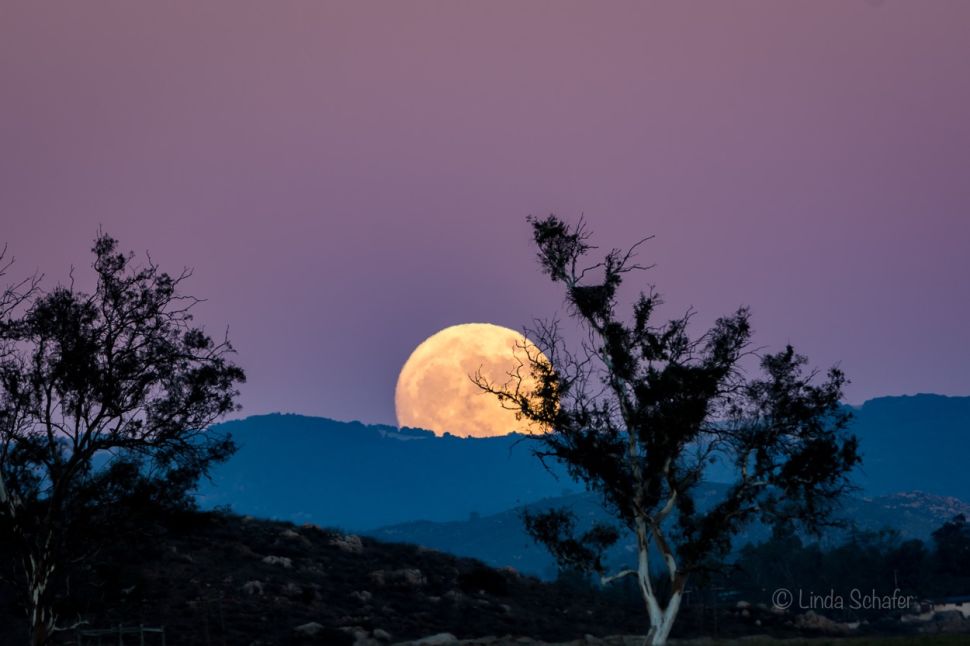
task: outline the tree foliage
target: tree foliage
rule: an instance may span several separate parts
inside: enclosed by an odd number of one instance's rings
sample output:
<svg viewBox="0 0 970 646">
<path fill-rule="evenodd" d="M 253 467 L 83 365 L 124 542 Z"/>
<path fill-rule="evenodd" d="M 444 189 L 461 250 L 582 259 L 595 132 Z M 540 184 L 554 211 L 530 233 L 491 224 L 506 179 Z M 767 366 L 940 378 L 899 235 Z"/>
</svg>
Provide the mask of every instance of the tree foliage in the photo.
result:
<svg viewBox="0 0 970 646">
<path fill-rule="evenodd" d="M 940 580 L 946 594 L 965 594 L 970 588 L 970 528 L 965 515 L 960 514 L 939 528 L 932 535 L 936 548 L 935 555 L 936 561 L 935 565 L 940 574 Z"/>
<path fill-rule="evenodd" d="M 161 271 L 151 259 L 139 266 L 132 255 L 120 252 L 116 240 L 101 234 L 94 243 L 94 290 L 88 294 L 71 283 L 44 290 L 38 277 L 7 288 L 0 301 L 0 541 L 15 558 L 5 577 L 22 588 L 30 622 L 31 643 L 44 644 L 54 631 L 58 576 L 72 559 L 82 558 L 112 524 L 119 525 L 124 513 L 151 506 L 184 507 L 192 504 L 190 491 L 214 462 L 224 460 L 235 450 L 231 438 L 206 431 L 213 422 L 236 408 L 237 385 L 244 380 L 244 372 L 230 360 L 234 350 L 226 337 L 216 341 L 193 321 L 192 310 L 199 300 L 180 291 L 190 272 L 174 276 Z"/>
<path fill-rule="evenodd" d="M 778 588 L 819 592 L 832 591 L 842 599 L 849 600 L 853 590 L 890 594 L 897 589 L 901 595 L 931 600 L 966 594 L 970 587 L 970 568 L 966 565 L 970 559 L 970 531 L 963 516 L 958 515 L 934 531 L 929 545 L 916 538 L 903 540 L 896 530 L 868 531 L 853 531 L 839 544 L 825 548 L 817 543 L 809 543 L 790 526 L 779 526 L 769 539 L 760 544 L 743 546 L 731 571 L 718 573 L 719 582 L 749 601 L 770 604 L 772 592 Z M 828 608 L 834 619 L 857 620 L 881 614 L 884 608 Z"/>
<path fill-rule="evenodd" d="M 691 336 L 692 312 L 661 324 L 654 321 L 663 299 L 653 289 L 640 293 L 627 317 L 620 313 L 620 287 L 631 272 L 648 268 L 634 260 L 643 239 L 627 250 L 612 249 L 598 263 L 586 259 L 595 248 L 583 221 L 574 227 L 555 216 L 530 219 L 541 270 L 564 289 L 566 305 L 584 334 L 578 350 L 569 350 L 557 322 L 540 322 L 526 333 L 540 348 L 501 385 L 477 375 L 478 384 L 524 418 L 550 430 L 537 438 L 539 458 L 562 461 L 573 476 L 598 493 L 617 519 L 638 535 L 638 568 L 620 573 L 638 575 L 656 644 L 665 641 L 688 576 L 711 567 L 727 553 L 733 537 L 750 521 L 794 520 L 814 531 L 825 525 L 835 504 L 848 486 L 847 474 L 859 460 L 857 440 L 846 431 L 851 416 L 841 402 L 845 376 L 834 367 L 822 379 L 792 347 L 758 357 L 751 349 L 750 312 L 746 307 L 719 319 L 704 334 Z M 526 529 L 570 565 L 602 570 L 601 552 L 617 534 L 601 527 L 577 538 L 567 513 L 554 511 L 542 517 L 526 517 Z M 738 476 L 723 499 L 702 509 L 694 494 L 709 465 L 716 460 L 730 464 Z M 648 561 L 651 543 L 661 552 L 673 586 L 666 610 L 651 589 Z M 759 375 L 750 378 L 744 370 L 748 361 L 758 361 Z M 522 387 L 526 371 L 538 386 L 527 393 Z"/>
</svg>

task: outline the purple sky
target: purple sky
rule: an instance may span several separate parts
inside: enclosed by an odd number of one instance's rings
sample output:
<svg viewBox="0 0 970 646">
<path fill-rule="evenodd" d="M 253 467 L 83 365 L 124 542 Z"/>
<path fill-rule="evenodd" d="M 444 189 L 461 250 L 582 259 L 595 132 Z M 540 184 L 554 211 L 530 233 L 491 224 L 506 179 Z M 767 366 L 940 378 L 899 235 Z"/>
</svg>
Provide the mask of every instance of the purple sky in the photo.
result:
<svg viewBox="0 0 970 646">
<path fill-rule="evenodd" d="M 852 379 L 849 400 L 920 391 L 970 395 L 970 3 L 959 1 L 636 3 L 249 3 L 2 2 L 0 19 L 0 236 L 17 256 L 23 273 L 38 267 L 60 280 L 73 262 L 84 267 L 97 225 L 170 268 L 195 267 L 194 292 L 209 298 L 200 314 L 217 329 L 227 322 L 250 378 L 244 392 L 245 414 L 279 410 L 392 423 L 395 376 L 412 349 L 429 334 L 454 323 L 488 321 L 515 328 L 557 310 L 560 294 L 536 271 L 525 215 L 585 213 L 603 246 L 623 245 L 645 234 L 656 234 L 643 259 L 660 265 L 646 277 L 668 296 L 671 314 L 693 304 L 704 322 L 745 302 L 753 307 L 758 342 L 773 348 L 790 340 L 820 365 L 839 361 Z"/>
</svg>

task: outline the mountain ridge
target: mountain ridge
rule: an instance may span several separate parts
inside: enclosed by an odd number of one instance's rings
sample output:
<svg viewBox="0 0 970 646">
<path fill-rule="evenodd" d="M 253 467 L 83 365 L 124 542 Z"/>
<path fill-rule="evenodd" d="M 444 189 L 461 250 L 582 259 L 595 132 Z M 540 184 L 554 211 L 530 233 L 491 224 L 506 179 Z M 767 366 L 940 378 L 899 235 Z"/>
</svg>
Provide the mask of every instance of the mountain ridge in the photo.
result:
<svg viewBox="0 0 970 646">
<path fill-rule="evenodd" d="M 452 435 L 436 436 L 429 431 L 280 413 L 249 417 L 220 424 L 215 429 L 232 433 L 240 445 L 239 453 L 213 471 L 212 481 L 201 486 L 198 499 L 205 509 L 227 504 L 241 513 L 302 522 L 313 522 L 363 531 L 419 520 L 442 522 L 466 520 L 474 514 L 491 515 L 540 500 L 583 491 L 582 485 L 570 479 L 561 464 L 542 465 L 532 454 L 529 437 L 511 435 L 492 438 L 463 438 Z M 853 408 L 855 416 L 851 430 L 859 436 L 864 461 L 855 478 L 865 497 L 879 497 L 902 491 L 923 491 L 931 495 L 970 500 L 970 480 L 965 476 L 970 448 L 970 398 L 922 394 L 875 398 Z"/>
</svg>

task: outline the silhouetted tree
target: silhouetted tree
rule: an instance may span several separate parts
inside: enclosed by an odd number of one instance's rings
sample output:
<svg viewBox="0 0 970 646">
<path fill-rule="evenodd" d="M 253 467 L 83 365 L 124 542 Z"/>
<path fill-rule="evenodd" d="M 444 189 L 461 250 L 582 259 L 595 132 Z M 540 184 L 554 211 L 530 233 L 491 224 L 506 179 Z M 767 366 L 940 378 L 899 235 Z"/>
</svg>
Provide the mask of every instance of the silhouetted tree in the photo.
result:
<svg viewBox="0 0 970 646">
<path fill-rule="evenodd" d="M 960 514 L 955 517 L 933 532 L 934 549 L 933 556 L 937 573 L 937 583 L 943 595 L 965 594 L 970 588 L 970 528 L 965 515 Z"/>
<path fill-rule="evenodd" d="M 917 593 L 925 595 L 929 589 L 930 578 L 930 554 L 923 541 L 918 539 L 910 539 L 895 547 L 887 556 L 887 569 L 891 570 L 894 588 L 898 588 L 908 593 Z"/>
<path fill-rule="evenodd" d="M 190 491 L 212 463 L 226 459 L 235 449 L 229 437 L 206 432 L 211 423 L 236 407 L 237 385 L 244 380 L 243 371 L 228 359 L 233 350 L 227 338 L 217 342 L 193 322 L 191 311 L 198 300 L 179 291 L 188 270 L 175 277 L 161 271 L 150 258 L 139 267 L 131 255 L 118 252 L 116 240 L 100 234 L 93 247 L 96 283 L 91 294 L 76 289 L 73 282 L 44 292 L 36 278 L 8 288 L 0 299 L 0 538 L 11 566 L 6 578 L 19 586 L 27 608 L 30 644 L 46 644 L 57 629 L 55 608 L 58 584 L 72 559 L 83 558 L 101 535 L 133 510 L 148 505 L 191 506 Z"/>
<path fill-rule="evenodd" d="M 760 357 L 761 377 L 749 379 L 742 370 L 752 336 L 747 308 L 718 320 L 709 331 L 693 339 L 688 331 L 691 314 L 658 326 L 652 320 L 661 298 L 652 291 L 638 296 L 629 319 L 618 314 L 618 290 L 627 274 L 642 267 L 633 261 L 641 241 L 626 251 L 613 249 L 599 262 L 583 265 L 592 247 L 583 222 L 574 228 L 555 216 L 530 220 L 542 271 L 565 288 L 565 299 L 586 340 L 578 352 L 569 352 L 555 322 L 541 322 L 527 333 L 543 353 L 533 350 L 503 385 L 476 375 L 478 384 L 523 418 L 547 427 L 549 432 L 538 437 L 540 457 L 561 460 L 575 477 L 600 494 L 606 506 L 637 536 L 637 567 L 601 579 L 606 582 L 628 575 L 637 577 L 650 622 L 649 642 L 665 644 L 676 616 L 688 577 L 715 564 L 728 550 L 733 536 L 751 520 L 791 519 L 814 531 L 825 524 L 834 505 L 847 486 L 847 474 L 859 460 L 856 439 L 845 432 L 850 415 L 841 404 L 844 375 L 834 367 L 819 384 L 814 373 L 805 369 L 806 359 L 790 348 Z M 553 511 L 527 520 L 527 530 L 568 565 L 602 569 L 600 553 L 618 534 L 602 526 L 576 538 L 569 514 Z M 713 460 L 727 460 L 738 476 L 723 499 L 701 511 L 693 493 Z M 651 584 L 649 558 L 651 542 L 659 550 L 669 576 L 670 592 L 664 601 Z"/>
<path fill-rule="evenodd" d="M 844 600 L 851 600 L 853 591 L 878 590 L 889 594 L 898 589 L 901 595 L 925 597 L 932 594 L 935 584 L 927 550 L 922 540 L 912 539 L 900 542 L 899 532 L 888 528 L 878 531 L 852 531 L 839 544 L 823 549 L 818 543 L 804 544 L 797 534 L 786 528 L 762 543 L 743 547 L 730 573 L 719 573 L 718 580 L 733 587 L 748 601 L 772 602 L 772 592 L 779 589 L 825 592 L 832 591 Z M 857 620 L 896 613 L 898 609 L 854 607 L 847 601 L 842 608 L 826 608 L 830 618 Z"/>
<path fill-rule="evenodd" d="M 802 588 L 813 589 L 823 568 L 823 554 L 817 544 L 805 545 L 790 523 L 782 523 L 775 527 L 770 538 L 757 545 L 748 544 L 740 549 L 736 563 L 736 567 L 723 575 L 733 577 L 732 583 L 740 589 L 747 599 L 769 600 L 766 594 L 751 596 L 751 591 L 766 592 L 781 587 L 791 589 Z"/>
</svg>

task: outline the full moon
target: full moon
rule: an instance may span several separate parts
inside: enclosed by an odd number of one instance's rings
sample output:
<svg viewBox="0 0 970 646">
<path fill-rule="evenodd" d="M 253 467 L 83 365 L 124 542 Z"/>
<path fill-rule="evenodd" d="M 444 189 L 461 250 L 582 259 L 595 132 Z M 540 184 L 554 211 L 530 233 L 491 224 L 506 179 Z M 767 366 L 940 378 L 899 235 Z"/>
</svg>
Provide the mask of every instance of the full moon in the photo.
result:
<svg viewBox="0 0 970 646">
<path fill-rule="evenodd" d="M 514 411 L 504 409 L 494 395 L 481 390 L 471 379 L 479 370 L 490 383 L 501 386 L 510 381 L 509 373 L 522 363 L 523 388 L 531 390 L 534 384 L 529 374 L 525 346 L 531 353 L 540 351 L 520 333 L 505 327 L 484 323 L 469 323 L 449 327 L 437 332 L 417 346 L 404 365 L 398 378 L 395 391 L 396 414 L 399 425 L 427 429 L 441 435 L 447 432 L 457 436 L 490 437 L 516 432 L 525 433 L 536 432 L 535 426 L 516 419 Z"/>
</svg>

